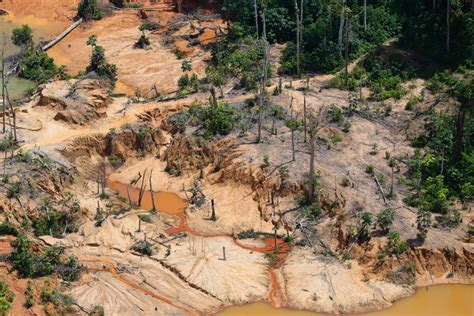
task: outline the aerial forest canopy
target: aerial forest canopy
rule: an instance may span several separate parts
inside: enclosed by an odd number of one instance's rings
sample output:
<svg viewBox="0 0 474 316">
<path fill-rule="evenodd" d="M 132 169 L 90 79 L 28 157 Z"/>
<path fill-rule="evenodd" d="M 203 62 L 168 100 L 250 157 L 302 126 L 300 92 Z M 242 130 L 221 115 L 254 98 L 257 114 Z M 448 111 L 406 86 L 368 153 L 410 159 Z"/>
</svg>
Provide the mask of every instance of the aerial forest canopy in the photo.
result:
<svg viewBox="0 0 474 316">
<path fill-rule="evenodd" d="M 349 60 L 356 58 L 389 40 L 399 38 L 399 44 L 449 65 L 457 65 L 474 59 L 474 3 L 470 0 L 445 0 L 421 1 L 401 0 L 397 1 L 383 0 L 266 0 L 265 7 L 267 38 L 269 42 L 288 43 L 280 70 L 282 73 L 294 74 L 298 72 L 296 63 L 297 45 L 301 42 L 301 71 L 322 72 L 333 71 L 343 66 L 347 46 Z M 262 33 L 262 1 L 250 0 L 225 0 L 223 12 L 226 17 L 235 21 L 232 27 L 232 36 L 241 37 Z"/>
<path fill-rule="evenodd" d="M 222 10 L 224 17 L 231 21 L 228 37 L 214 47 L 212 64 L 207 68 L 208 79 L 215 85 L 222 86 L 226 79 L 240 77 L 240 87 L 261 93 L 265 75 L 272 76 L 268 61 L 270 44 L 284 44 L 278 71 L 280 74 L 306 78 L 312 73 L 337 73 L 328 83 L 328 87 L 350 90 L 354 101 L 351 109 L 360 110 L 357 106 L 369 100 L 382 103 L 387 100 L 400 100 L 410 92 L 407 84 L 419 78 L 426 80 L 424 84 L 426 91 L 436 95 L 436 101 L 429 109 L 421 110 L 415 105 L 424 100 L 424 88 L 420 96 L 411 97 L 404 108 L 415 113 L 415 118 L 424 117 L 424 129 L 409 137 L 412 146 L 416 148 L 415 153 L 407 163 L 409 170 L 404 181 L 412 193 L 404 199 L 407 205 L 419 208 L 419 239 L 427 237 L 423 228 L 430 212 L 448 214 L 449 200 L 458 199 L 465 204 L 474 197 L 474 147 L 473 140 L 474 84 L 472 70 L 474 63 L 474 0 L 434 0 L 426 1 L 396 0 L 225 0 Z M 449 107 L 444 110 L 436 110 L 435 105 L 448 102 Z M 393 108 L 387 106 L 384 115 L 389 116 Z M 362 88 L 367 88 L 369 95 L 363 97 Z M 263 97 L 259 102 L 260 109 L 265 107 Z M 454 222 L 459 223 L 457 212 Z M 279 93 L 275 88 L 274 95 Z"/>
</svg>

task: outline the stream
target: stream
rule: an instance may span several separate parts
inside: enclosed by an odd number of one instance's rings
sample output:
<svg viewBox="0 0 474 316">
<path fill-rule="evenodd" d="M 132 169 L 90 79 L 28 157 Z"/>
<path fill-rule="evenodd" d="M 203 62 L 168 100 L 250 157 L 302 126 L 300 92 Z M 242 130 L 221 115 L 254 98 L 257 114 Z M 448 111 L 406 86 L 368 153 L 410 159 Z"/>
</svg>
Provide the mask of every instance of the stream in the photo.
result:
<svg viewBox="0 0 474 316">
<path fill-rule="evenodd" d="M 400 316 L 405 315 L 428 316 L 474 316 L 474 285 L 449 284 L 451 285 L 436 285 L 418 289 L 414 295 L 397 301 L 389 308 L 378 311 L 356 315 L 373 316 Z M 270 303 L 261 302 L 229 307 L 218 313 L 217 316 L 238 316 L 242 315 L 253 316 L 271 315 L 276 316 L 307 316 L 328 315 L 319 313 L 279 308 L 287 302 L 281 302 L 282 293 L 274 274 L 274 269 L 269 268 L 269 274 L 272 281 L 269 288 L 268 298 Z M 167 233 L 172 234 L 185 231 L 193 235 L 198 235 L 202 237 L 216 237 L 204 235 L 193 230 L 187 225 L 185 212 L 186 204 L 179 196 L 173 193 L 161 192 L 153 192 L 153 196 L 148 190 L 143 195 L 141 208 L 151 210 L 153 206 L 152 198 L 154 199 L 158 211 L 177 216 L 181 222 L 178 226 L 168 229 Z M 124 198 L 130 197 L 133 202 L 138 202 L 139 189 L 134 188 L 117 181 L 109 181 L 108 186 Z M 266 239 L 264 247 L 258 248 L 240 244 L 238 240 L 234 239 L 235 244 L 242 248 L 263 253 L 274 250 L 274 241 L 271 237 Z M 279 260 L 279 265 L 283 263 L 285 254 L 289 251 L 289 247 L 278 239 L 278 247 L 285 247 Z"/>
</svg>

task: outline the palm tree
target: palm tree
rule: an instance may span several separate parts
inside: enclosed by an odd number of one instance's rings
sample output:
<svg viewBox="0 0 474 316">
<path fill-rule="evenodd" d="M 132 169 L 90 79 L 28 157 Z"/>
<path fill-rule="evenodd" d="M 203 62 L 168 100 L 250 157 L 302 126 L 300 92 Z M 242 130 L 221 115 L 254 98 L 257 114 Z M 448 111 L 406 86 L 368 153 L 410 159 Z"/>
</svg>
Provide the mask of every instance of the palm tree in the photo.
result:
<svg viewBox="0 0 474 316">
<path fill-rule="evenodd" d="M 191 71 L 192 69 L 192 65 L 191 61 L 183 61 L 181 67 L 182 71 L 186 73 Z"/>
</svg>

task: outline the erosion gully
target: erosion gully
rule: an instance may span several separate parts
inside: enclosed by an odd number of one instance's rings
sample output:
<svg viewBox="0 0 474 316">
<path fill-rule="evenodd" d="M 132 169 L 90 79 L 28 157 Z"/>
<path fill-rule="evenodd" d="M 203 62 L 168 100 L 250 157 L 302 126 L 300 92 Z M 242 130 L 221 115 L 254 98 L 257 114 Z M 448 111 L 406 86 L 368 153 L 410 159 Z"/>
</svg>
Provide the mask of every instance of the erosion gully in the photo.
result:
<svg viewBox="0 0 474 316">
<path fill-rule="evenodd" d="M 283 263 L 291 247 L 281 239 L 267 238 L 264 239 L 264 246 L 260 247 L 245 245 L 241 243 L 231 235 L 221 234 L 207 234 L 195 231 L 188 226 L 185 211 L 187 203 L 174 193 L 162 192 L 154 192 L 146 191 L 142 197 L 141 208 L 147 210 L 152 210 L 153 206 L 153 198 L 156 204 L 157 211 L 178 217 L 179 221 L 178 226 L 171 227 L 165 232 L 171 235 L 185 232 L 195 236 L 206 238 L 223 237 L 231 237 L 236 245 L 247 250 L 262 253 L 267 253 L 274 252 L 278 249 L 275 262 L 268 270 L 270 281 L 270 285 L 268 293 L 268 299 L 273 307 L 282 307 L 286 306 L 285 296 L 280 286 L 275 272 Z M 197 312 L 176 305 L 169 299 L 156 294 L 145 288 L 135 283 L 128 280 L 119 274 L 115 268 L 113 263 L 104 259 L 93 259 L 91 258 L 83 261 L 90 262 L 100 263 L 104 265 L 102 269 L 96 269 L 97 271 L 108 272 L 112 274 L 116 279 L 161 301 L 194 315 Z M 117 181 L 109 180 L 108 187 L 117 192 L 119 196 L 127 199 L 130 198 L 134 202 L 138 202 L 140 190 Z"/>
</svg>

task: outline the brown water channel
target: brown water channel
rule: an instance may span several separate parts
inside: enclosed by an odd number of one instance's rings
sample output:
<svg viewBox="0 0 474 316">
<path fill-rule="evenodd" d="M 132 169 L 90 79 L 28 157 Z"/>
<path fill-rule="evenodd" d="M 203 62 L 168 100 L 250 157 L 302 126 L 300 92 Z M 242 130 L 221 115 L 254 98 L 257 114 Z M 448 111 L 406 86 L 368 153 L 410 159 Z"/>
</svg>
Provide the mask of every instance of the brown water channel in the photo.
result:
<svg viewBox="0 0 474 316">
<path fill-rule="evenodd" d="M 356 315 L 373 316 L 474 316 L 474 285 L 467 285 L 452 284 L 448 285 L 437 285 L 418 289 L 413 296 L 399 300 L 392 307 L 378 311 Z M 251 316 L 306 316 L 327 315 L 306 311 L 293 310 L 273 307 L 285 304 L 277 299 L 281 296 L 280 290 L 277 282 L 271 282 L 269 293 L 269 300 L 272 304 L 264 303 L 255 303 L 230 307 L 218 313 L 217 316 L 238 316 L 242 315 Z M 183 231 L 204 237 L 212 237 L 195 232 L 187 226 L 185 213 L 186 203 L 177 194 L 165 192 L 154 192 L 153 196 L 157 211 L 180 217 L 180 225 L 170 229 L 168 233 L 178 233 Z M 110 188 L 118 192 L 120 196 L 126 198 L 130 195 L 131 201 L 138 201 L 139 190 L 116 181 L 109 181 L 108 184 Z M 142 209 L 152 210 L 152 194 L 147 191 L 142 200 Z M 265 253 L 272 250 L 270 246 L 273 242 L 271 238 L 265 247 L 251 250 Z M 273 269 L 269 269 L 270 277 L 274 273 Z M 237 245 L 247 249 L 247 247 L 239 244 L 235 239 Z M 280 248 L 282 241 L 278 241 Z"/>
<path fill-rule="evenodd" d="M 416 293 L 410 297 L 402 299 L 394 303 L 392 307 L 378 311 L 355 315 L 366 316 L 474 316 L 474 285 L 459 285 L 451 284 L 449 285 L 437 285 L 418 289 Z M 328 315 L 305 311 L 292 310 L 276 308 L 264 303 L 254 303 L 246 305 L 230 307 L 218 313 L 217 316 L 238 316 L 242 315 L 251 316 L 307 316 Z"/>
</svg>

